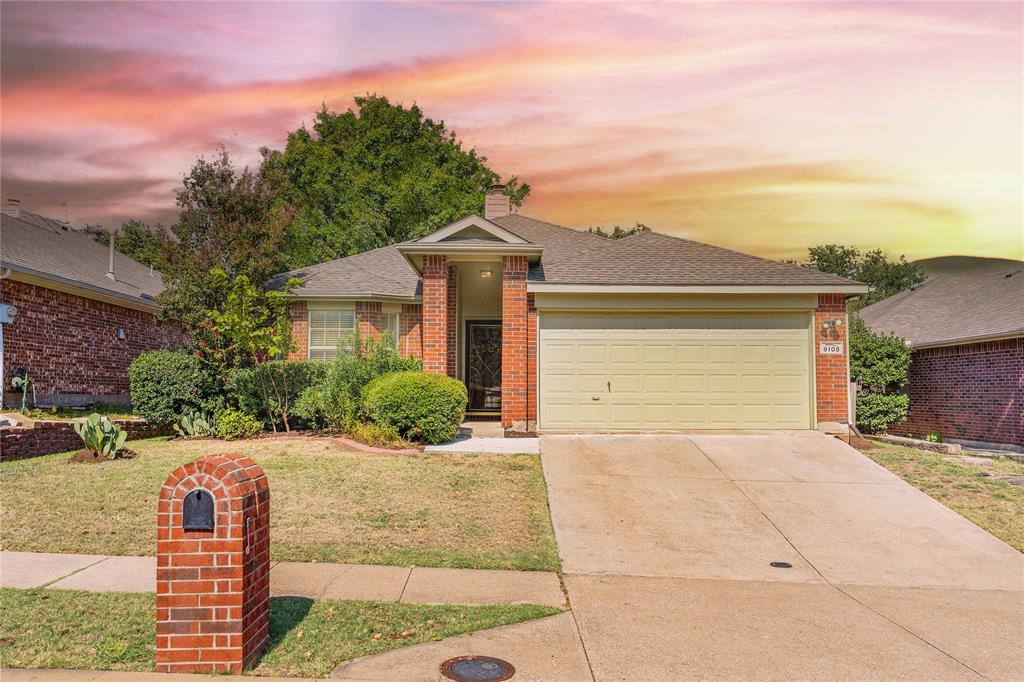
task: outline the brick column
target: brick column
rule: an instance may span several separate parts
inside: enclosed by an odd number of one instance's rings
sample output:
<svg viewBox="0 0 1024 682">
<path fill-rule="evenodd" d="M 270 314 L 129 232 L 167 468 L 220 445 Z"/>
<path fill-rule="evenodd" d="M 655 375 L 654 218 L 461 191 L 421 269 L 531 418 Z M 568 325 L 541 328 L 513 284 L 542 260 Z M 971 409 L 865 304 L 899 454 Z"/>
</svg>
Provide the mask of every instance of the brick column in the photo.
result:
<svg viewBox="0 0 1024 682">
<path fill-rule="evenodd" d="M 355 304 L 356 317 L 360 340 L 365 340 L 372 339 L 379 341 L 381 337 L 382 311 L 382 305 L 380 302 L 366 301 L 357 301 Z"/>
<path fill-rule="evenodd" d="M 307 303 L 304 301 L 294 301 L 289 304 L 289 317 L 291 324 L 291 336 L 295 346 L 294 350 L 290 352 L 287 357 L 288 360 L 303 360 L 308 359 L 308 328 L 309 324 Z"/>
<path fill-rule="evenodd" d="M 849 394 L 847 324 L 845 296 L 841 294 L 819 294 L 814 317 L 816 404 L 817 422 L 847 422 L 849 417 Z M 844 353 L 836 355 L 822 355 L 820 351 L 821 342 L 840 342 Z M 841 320 L 842 324 L 833 329 L 825 329 L 824 324 L 827 319 Z"/>
<path fill-rule="evenodd" d="M 446 256 L 426 255 L 423 260 L 422 293 L 423 297 L 422 312 L 422 347 L 424 371 L 439 374 L 447 374 L 447 338 L 448 266 Z"/>
<path fill-rule="evenodd" d="M 227 672 L 238 674 L 257 659 L 269 639 L 269 485 L 263 472 L 253 460 L 240 455 L 208 456 L 177 468 L 166 480 L 160 492 L 157 511 L 156 671 L 161 672 Z M 186 530 L 186 520 L 200 521 Z M 199 513 L 186 513 L 191 508 Z"/>
<path fill-rule="evenodd" d="M 457 354 L 458 346 L 458 273 L 455 266 L 448 265 L 447 294 L 446 335 L 447 359 L 447 376 L 456 377 L 458 362 Z"/>
<path fill-rule="evenodd" d="M 504 256 L 503 260 L 502 307 L 502 425 L 508 435 L 521 435 L 529 432 L 528 417 L 528 305 L 526 286 L 528 260 L 523 256 Z"/>
<path fill-rule="evenodd" d="M 416 357 L 422 359 L 422 306 L 417 304 L 403 304 L 400 316 L 399 349 L 401 357 Z"/>
<path fill-rule="evenodd" d="M 538 318 L 534 294 L 527 294 L 527 301 L 528 316 L 527 325 L 527 432 L 535 432 L 537 416 L 537 380 L 538 376 L 537 353 Z"/>
</svg>

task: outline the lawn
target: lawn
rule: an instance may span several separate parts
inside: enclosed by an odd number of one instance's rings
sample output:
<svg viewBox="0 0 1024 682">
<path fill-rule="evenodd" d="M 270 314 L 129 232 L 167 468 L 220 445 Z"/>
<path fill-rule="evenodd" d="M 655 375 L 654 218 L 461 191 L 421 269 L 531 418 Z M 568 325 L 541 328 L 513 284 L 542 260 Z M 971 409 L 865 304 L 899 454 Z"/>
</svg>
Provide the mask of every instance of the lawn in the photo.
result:
<svg viewBox="0 0 1024 682">
<path fill-rule="evenodd" d="M 901 477 L 909 483 L 1020 551 L 1024 551 L 1024 487 L 1001 479 L 1001 477 L 1024 476 L 1024 464 L 1007 459 L 985 459 L 981 466 L 952 461 L 942 454 L 896 445 L 880 444 L 876 447 L 864 450 L 864 454 Z"/>
<path fill-rule="evenodd" d="M 371 454 L 351 451 L 331 438 L 295 437 L 229 442 L 213 440 L 142 440 L 129 443 L 138 458 L 93 464 L 68 464 L 69 453 L 0 463 L 0 550 L 129 555 L 152 555 L 155 551 L 155 513 L 158 490 L 169 473 L 181 464 L 204 455 L 231 452 L 249 454 L 264 468 L 271 486 L 271 558 L 281 560 L 524 570 L 559 570 L 540 459 L 537 455 Z"/>
<path fill-rule="evenodd" d="M 96 403 L 84 409 L 74 409 L 67 407 L 31 408 L 23 413 L 25 417 L 35 420 L 49 420 L 64 421 L 87 417 L 93 413 L 98 413 L 112 419 L 125 419 L 136 418 L 127 406 L 119 404 Z"/>
<path fill-rule="evenodd" d="M 252 671 L 256 675 L 325 677 L 342 661 L 406 646 L 559 613 L 558 608 L 530 605 L 496 605 L 480 606 L 424 605 L 366 601 L 319 601 L 290 597 L 270 600 L 270 646 Z M 55 668 L 148 671 L 153 670 L 155 642 L 154 597 L 152 593 L 93 593 L 76 591 L 0 589 L 0 667 L 29 668 Z"/>
</svg>

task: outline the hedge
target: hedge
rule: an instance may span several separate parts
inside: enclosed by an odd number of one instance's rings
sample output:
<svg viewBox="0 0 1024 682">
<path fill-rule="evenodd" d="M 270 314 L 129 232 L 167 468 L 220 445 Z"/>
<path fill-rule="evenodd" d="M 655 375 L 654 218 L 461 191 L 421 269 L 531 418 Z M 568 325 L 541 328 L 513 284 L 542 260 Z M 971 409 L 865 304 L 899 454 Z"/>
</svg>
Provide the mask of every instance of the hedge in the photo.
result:
<svg viewBox="0 0 1024 682">
<path fill-rule="evenodd" d="M 182 415 L 202 408 L 204 378 L 197 359 L 190 352 L 179 350 L 155 350 L 141 353 L 129 366 L 130 389 L 133 412 L 155 426 L 165 426 L 173 423 Z"/>
<path fill-rule="evenodd" d="M 468 401 L 466 388 L 460 381 L 445 376 L 414 371 L 387 374 L 371 381 L 364 389 L 363 396 L 367 413 L 374 422 L 397 430 L 400 435 L 409 440 L 422 440 L 432 444 L 452 440 L 458 433 Z"/>
<path fill-rule="evenodd" d="M 295 407 L 303 391 L 321 381 L 326 371 L 324 363 L 315 361 L 272 361 L 259 365 L 231 370 L 228 381 L 228 391 L 241 412 L 254 418 L 268 428 L 281 428 L 283 424 L 281 410 L 283 405 L 287 404 L 286 414 L 291 428 L 302 427 L 301 423 L 291 423 L 302 419 L 296 419 Z"/>
</svg>

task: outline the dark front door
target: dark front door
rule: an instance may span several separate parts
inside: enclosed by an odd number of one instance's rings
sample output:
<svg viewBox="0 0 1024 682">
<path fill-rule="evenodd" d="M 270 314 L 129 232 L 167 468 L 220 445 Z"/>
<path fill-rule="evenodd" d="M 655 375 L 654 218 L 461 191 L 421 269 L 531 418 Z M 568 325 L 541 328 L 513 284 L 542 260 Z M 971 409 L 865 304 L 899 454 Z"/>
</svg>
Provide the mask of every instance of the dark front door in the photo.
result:
<svg viewBox="0 0 1024 682">
<path fill-rule="evenodd" d="M 467 321 L 466 338 L 466 347 L 467 351 L 466 364 L 467 388 L 469 396 L 468 411 L 501 412 L 501 386 L 502 326 L 500 321 Z"/>
</svg>

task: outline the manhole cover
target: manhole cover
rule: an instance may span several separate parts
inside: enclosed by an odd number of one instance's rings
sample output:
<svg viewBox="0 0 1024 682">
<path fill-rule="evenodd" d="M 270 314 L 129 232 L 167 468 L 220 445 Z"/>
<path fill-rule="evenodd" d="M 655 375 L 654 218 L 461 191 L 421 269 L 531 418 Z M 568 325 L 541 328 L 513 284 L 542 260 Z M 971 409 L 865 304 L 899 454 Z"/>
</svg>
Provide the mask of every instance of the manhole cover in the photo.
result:
<svg viewBox="0 0 1024 682">
<path fill-rule="evenodd" d="M 457 682 L 499 682 L 510 679 L 515 673 L 514 667 L 509 663 L 500 659 L 486 656 L 464 656 L 447 660 L 439 666 L 442 675 Z"/>
<path fill-rule="evenodd" d="M 792 564 L 787 562 L 779 561 L 770 562 L 770 566 L 777 568 L 792 568 Z"/>
</svg>

